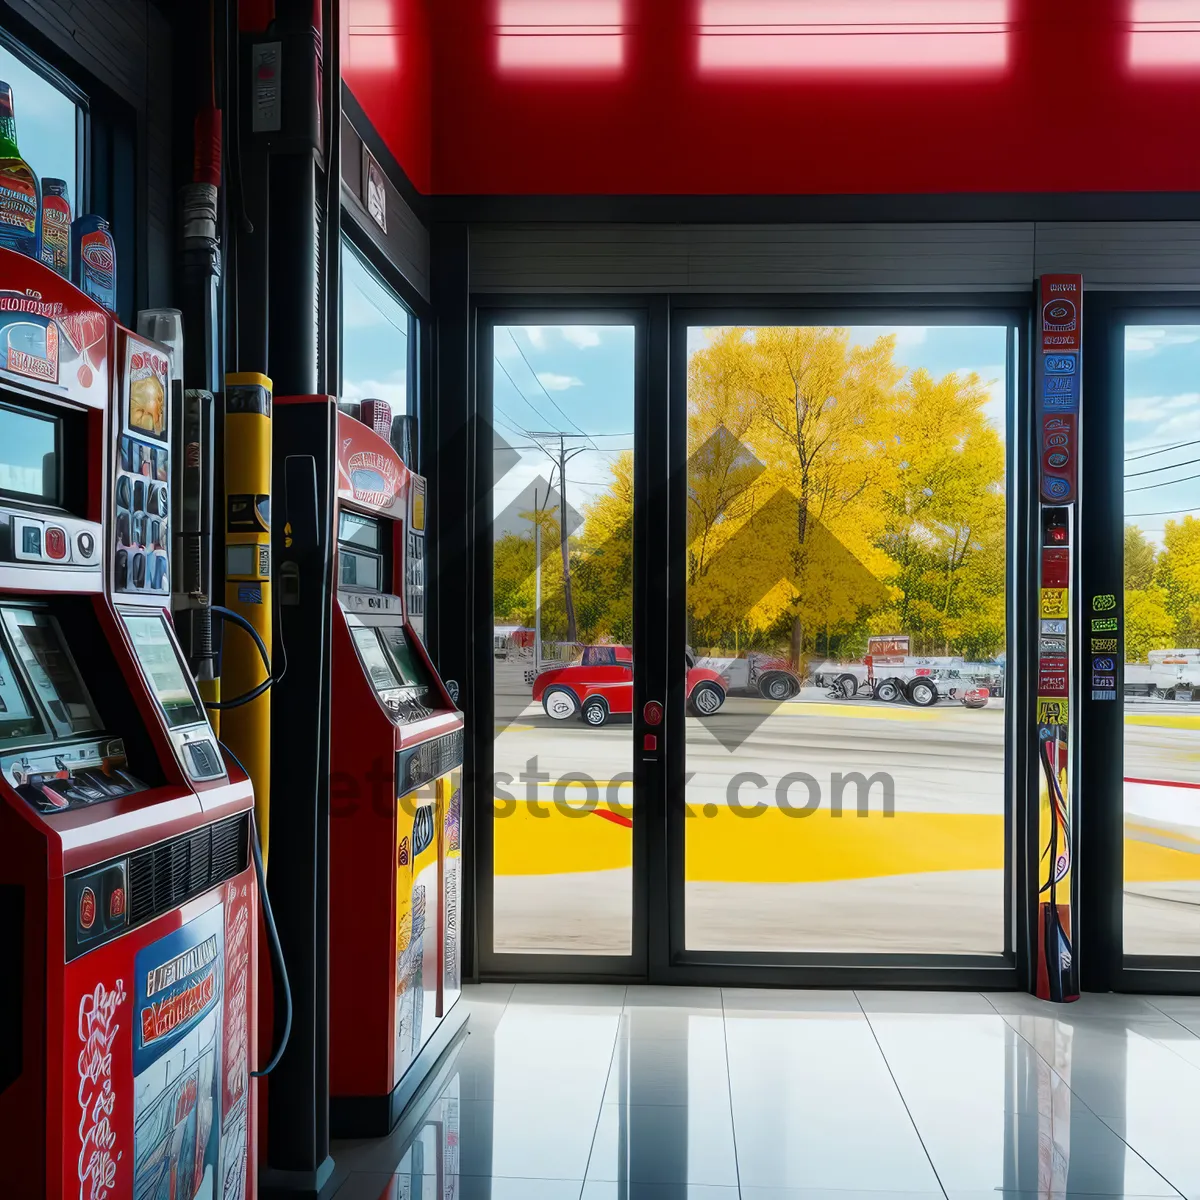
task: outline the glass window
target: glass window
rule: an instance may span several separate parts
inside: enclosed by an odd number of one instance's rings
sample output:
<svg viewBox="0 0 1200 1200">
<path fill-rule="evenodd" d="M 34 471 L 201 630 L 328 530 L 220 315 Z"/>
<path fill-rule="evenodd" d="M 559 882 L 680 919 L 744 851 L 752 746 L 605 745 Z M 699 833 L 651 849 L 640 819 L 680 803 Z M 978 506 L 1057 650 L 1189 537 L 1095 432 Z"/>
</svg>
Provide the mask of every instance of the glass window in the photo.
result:
<svg viewBox="0 0 1200 1200">
<path fill-rule="evenodd" d="M 690 950 L 1001 953 L 1005 948 L 1005 656 L 1007 632 L 1006 408 L 1010 330 L 1005 327 L 772 326 L 688 329 L 687 623 L 694 663 L 687 675 L 686 946 Z"/>
<path fill-rule="evenodd" d="M 354 402 L 379 398 L 390 405 L 394 417 L 416 411 L 409 397 L 409 366 L 410 340 L 414 322 L 410 312 L 348 240 L 343 240 L 342 275 L 342 399 Z"/>
<path fill-rule="evenodd" d="M 140 615 L 122 614 L 130 634 L 134 650 L 145 676 L 156 696 L 171 728 L 197 723 L 206 719 L 194 696 L 175 646 L 169 636 L 163 619 L 155 615 Z"/>
<path fill-rule="evenodd" d="M 500 643 L 495 655 L 494 952 L 626 955 L 632 952 L 633 771 L 632 703 L 633 573 L 635 327 L 626 325 L 497 326 L 494 332 L 494 424 L 493 557 L 494 627 Z"/>
<path fill-rule="evenodd" d="M 1200 477 L 1197 466 L 1196 381 L 1200 368 L 1200 325 L 1158 324 L 1125 327 L 1124 402 L 1124 857 L 1123 948 L 1130 955 L 1200 955 L 1200 926 L 1193 915 L 1200 900 L 1200 716 L 1196 715 L 1200 691 Z M 1096 672 L 1115 664 L 1119 635 L 1101 641 L 1093 634 L 1091 664 Z"/>
<path fill-rule="evenodd" d="M 79 213 L 78 128 L 76 102 L 0 42 L 0 79 L 12 86 L 18 143 L 21 153 L 40 180 L 55 178 L 67 181 L 73 216 Z"/>
</svg>

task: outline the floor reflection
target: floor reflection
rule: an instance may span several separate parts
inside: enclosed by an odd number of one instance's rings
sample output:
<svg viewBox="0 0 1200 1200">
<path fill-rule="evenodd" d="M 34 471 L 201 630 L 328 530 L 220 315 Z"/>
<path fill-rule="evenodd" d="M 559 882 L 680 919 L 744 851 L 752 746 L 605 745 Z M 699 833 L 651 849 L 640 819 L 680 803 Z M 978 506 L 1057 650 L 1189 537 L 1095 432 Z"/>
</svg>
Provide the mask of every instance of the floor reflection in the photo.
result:
<svg viewBox="0 0 1200 1200">
<path fill-rule="evenodd" d="M 1200 1195 L 1200 1153 L 1194 1131 L 1200 1112 L 1200 998 L 1160 999 L 1087 995 L 1076 1005 L 1054 1007 L 1017 994 L 772 991 L 574 985 L 486 985 L 466 989 L 469 1030 L 447 1056 L 425 1105 L 384 1141 L 337 1144 L 334 1151 L 343 1180 L 336 1200 L 747 1200 L 957 1199 Z"/>
</svg>

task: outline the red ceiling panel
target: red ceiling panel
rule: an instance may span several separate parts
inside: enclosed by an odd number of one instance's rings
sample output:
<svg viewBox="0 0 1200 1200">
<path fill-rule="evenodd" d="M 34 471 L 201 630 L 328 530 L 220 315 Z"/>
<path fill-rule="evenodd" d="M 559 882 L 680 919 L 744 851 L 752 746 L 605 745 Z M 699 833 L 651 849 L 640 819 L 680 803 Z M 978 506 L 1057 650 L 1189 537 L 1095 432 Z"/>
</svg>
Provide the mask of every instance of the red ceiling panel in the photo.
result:
<svg viewBox="0 0 1200 1200">
<path fill-rule="evenodd" d="M 418 188 L 448 194 L 799 194 L 1200 190 L 1200 162 L 1183 135 L 1200 123 L 1200 0 L 432 0 L 343 0 L 350 11 L 346 76 L 352 89 Z"/>
</svg>

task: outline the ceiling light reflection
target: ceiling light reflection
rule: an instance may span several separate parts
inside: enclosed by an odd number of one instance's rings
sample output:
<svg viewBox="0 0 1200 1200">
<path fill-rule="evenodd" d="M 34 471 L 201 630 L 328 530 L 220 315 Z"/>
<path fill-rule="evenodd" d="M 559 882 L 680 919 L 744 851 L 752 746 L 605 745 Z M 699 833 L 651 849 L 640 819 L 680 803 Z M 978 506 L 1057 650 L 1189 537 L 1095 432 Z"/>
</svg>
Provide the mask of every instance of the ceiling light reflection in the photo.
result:
<svg viewBox="0 0 1200 1200">
<path fill-rule="evenodd" d="M 1007 67 L 1011 32 L 1011 0 L 699 0 L 699 65 L 702 72 L 823 72 L 956 71 L 974 73 L 999 70 Z"/>
</svg>

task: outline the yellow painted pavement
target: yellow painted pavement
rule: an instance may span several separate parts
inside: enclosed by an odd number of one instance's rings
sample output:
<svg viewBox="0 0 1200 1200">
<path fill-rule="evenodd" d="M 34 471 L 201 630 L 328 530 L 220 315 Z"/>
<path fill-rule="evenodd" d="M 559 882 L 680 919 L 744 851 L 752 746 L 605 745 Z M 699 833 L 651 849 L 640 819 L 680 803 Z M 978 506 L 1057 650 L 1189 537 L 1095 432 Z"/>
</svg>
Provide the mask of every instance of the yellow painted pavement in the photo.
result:
<svg viewBox="0 0 1200 1200">
<path fill-rule="evenodd" d="M 852 810 L 839 817 L 824 809 L 802 818 L 771 808 L 750 817 L 719 807 L 715 816 L 692 815 L 686 822 L 686 877 L 688 882 L 816 882 L 961 870 L 1001 870 L 1004 864 L 1004 819 L 997 814 L 899 812 L 889 818 L 877 811 L 861 818 Z M 535 809 L 523 801 L 498 802 L 495 829 L 495 870 L 499 875 L 530 875 L 587 872 L 626 868 L 632 864 L 632 831 L 626 824 L 628 808 L 602 800 L 597 807 L 617 817 L 616 821 L 582 808 L 569 814 L 545 800 Z M 1136 836 L 1125 840 L 1126 880 L 1160 882 L 1200 879 L 1200 854 L 1147 841 Z"/>
</svg>

